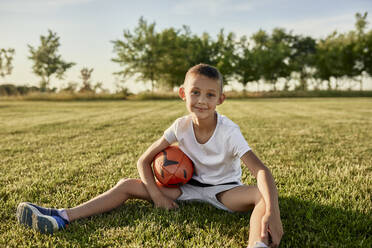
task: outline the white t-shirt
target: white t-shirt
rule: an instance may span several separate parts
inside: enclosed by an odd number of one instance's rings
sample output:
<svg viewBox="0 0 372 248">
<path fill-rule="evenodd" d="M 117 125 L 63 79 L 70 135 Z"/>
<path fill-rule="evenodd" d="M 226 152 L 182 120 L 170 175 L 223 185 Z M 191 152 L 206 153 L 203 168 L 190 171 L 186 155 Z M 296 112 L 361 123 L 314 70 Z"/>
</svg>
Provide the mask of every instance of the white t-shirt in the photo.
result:
<svg viewBox="0 0 372 248">
<path fill-rule="evenodd" d="M 217 113 L 217 125 L 212 136 L 205 144 L 200 144 L 196 139 L 191 116 L 189 115 L 179 118 L 164 132 L 165 139 L 171 144 L 177 142 L 179 147 L 194 163 L 195 169 L 193 178 L 202 183 L 216 185 L 231 182 L 237 182 L 241 185 L 241 173 L 240 158 L 251 149 L 241 133 L 239 126 L 226 117 Z"/>
</svg>

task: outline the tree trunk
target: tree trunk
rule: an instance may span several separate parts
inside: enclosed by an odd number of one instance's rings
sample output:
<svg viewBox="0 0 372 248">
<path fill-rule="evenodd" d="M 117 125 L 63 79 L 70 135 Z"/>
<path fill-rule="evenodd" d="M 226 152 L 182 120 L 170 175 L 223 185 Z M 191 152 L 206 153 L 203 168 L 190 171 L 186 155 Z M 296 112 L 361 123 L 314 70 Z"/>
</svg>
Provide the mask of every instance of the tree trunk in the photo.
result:
<svg viewBox="0 0 372 248">
<path fill-rule="evenodd" d="M 360 91 L 363 91 L 363 82 L 362 77 L 359 81 L 360 87 Z"/>
<path fill-rule="evenodd" d="M 303 91 L 307 91 L 307 87 L 308 89 L 306 78 L 301 76 L 300 79 L 300 89 Z"/>
<path fill-rule="evenodd" d="M 289 91 L 289 84 L 287 78 L 286 81 L 285 81 L 283 90 L 285 91 Z"/>
<path fill-rule="evenodd" d="M 329 91 L 332 90 L 331 82 L 329 78 L 327 82 L 328 89 Z"/>
</svg>

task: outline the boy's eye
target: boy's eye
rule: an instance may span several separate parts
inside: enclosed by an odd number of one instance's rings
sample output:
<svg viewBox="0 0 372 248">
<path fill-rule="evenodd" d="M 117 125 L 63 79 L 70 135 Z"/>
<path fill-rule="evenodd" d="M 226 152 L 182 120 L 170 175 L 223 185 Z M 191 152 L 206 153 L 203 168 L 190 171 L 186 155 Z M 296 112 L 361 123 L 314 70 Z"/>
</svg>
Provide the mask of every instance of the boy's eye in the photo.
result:
<svg viewBox="0 0 372 248">
<path fill-rule="evenodd" d="M 207 96 L 210 97 L 214 97 L 216 95 L 212 93 L 208 93 Z"/>
<path fill-rule="evenodd" d="M 199 92 L 197 91 L 191 91 L 192 94 L 195 95 L 199 94 Z"/>
</svg>

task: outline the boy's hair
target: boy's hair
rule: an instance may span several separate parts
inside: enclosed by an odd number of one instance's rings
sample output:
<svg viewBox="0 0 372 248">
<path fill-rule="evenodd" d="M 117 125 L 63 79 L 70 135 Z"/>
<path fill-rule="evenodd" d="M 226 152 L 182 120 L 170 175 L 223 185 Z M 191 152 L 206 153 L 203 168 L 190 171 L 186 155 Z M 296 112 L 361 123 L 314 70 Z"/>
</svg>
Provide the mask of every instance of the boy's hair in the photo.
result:
<svg viewBox="0 0 372 248">
<path fill-rule="evenodd" d="M 211 79 L 218 80 L 218 81 L 220 85 L 220 91 L 222 94 L 223 90 L 223 79 L 222 75 L 216 67 L 206 64 L 201 63 L 199 64 L 194 66 L 189 69 L 186 74 L 185 78 L 185 82 L 188 77 L 192 75 L 202 75 L 207 77 Z"/>
</svg>

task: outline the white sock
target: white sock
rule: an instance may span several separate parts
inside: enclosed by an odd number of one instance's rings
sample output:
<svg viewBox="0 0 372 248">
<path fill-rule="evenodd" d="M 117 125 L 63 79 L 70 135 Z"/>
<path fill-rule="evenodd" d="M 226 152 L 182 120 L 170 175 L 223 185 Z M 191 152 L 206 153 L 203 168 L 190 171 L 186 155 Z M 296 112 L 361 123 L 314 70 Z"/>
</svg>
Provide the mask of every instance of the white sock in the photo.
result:
<svg viewBox="0 0 372 248">
<path fill-rule="evenodd" d="M 70 221 L 68 217 L 67 213 L 65 209 L 59 209 L 58 212 L 61 217 L 68 221 Z"/>
<path fill-rule="evenodd" d="M 255 245 L 251 248 L 268 248 L 268 246 L 264 243 L 260 241 L 257 241 L 253 244 Z"/>
</svg>

